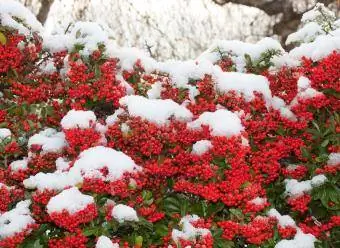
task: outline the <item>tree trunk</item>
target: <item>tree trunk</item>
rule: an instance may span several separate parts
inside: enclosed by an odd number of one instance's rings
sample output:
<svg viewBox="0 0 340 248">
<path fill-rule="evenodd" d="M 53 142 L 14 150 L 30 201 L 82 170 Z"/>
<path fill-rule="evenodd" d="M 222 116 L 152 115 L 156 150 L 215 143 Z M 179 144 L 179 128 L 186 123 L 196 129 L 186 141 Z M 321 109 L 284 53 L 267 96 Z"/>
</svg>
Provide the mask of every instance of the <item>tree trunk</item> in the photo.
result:
<svg viewBox="0 0 340 248">
<path fill-rule="evenodd" d="M 45 23 L 48 16 L 48 14 L 50 10 L 51 5 L 53 4 L 54 0 L 42 0 L 41 2 L 41 6 L 37 15 L 37 19 L 43 24 Z"/>
</svg>

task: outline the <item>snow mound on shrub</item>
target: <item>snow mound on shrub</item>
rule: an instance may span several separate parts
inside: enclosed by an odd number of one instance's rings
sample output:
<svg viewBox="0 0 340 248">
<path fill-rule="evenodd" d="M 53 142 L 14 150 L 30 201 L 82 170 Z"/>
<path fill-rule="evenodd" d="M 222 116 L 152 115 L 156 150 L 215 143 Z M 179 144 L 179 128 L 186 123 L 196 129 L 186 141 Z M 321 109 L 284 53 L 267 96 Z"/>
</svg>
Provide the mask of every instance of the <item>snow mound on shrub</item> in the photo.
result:
<svg viewBox="0 0 340 248">
<path fill-rule="evenodd" d="M 63 132 L 57 132 L 55 129 L 49 128 L 46 129 L 36 134 L 29 138 L 28 142 L 28 146 L 29 148 L 33 145 L 39 145 L 44 153 L 53 152 L 61 152 L 63 148 L 67 145 L 65 138 L 65 136 Z"/>
<path fill-rule="evenodd" d="M 24 158 L 21 160 L 17 160 L 12 162 L 9 166 L 10 170 L 13 172 L 15 172 L 19 170 L 23 170 L 27 169 L 28 163 L 28 158 Z"/>
<path fill-rule="evenodd" d="M 315 236 L 314 236 L 311 234 L 306 234 L 301 231 L 298 227 L 297 232 L 292 240 L 286 240 L 284 239 L 278 242 L 275 246 L 275 248 L 315 248 L 314 243 L 316 240 Z"/>
<path fill-rule="evenodd" d="M 0 128 L 0 142 L 4 139 L 5 139 L 11 136 L 11 131 L 9 129 L 5 128 Z"/>
<path fill-rule="evenodd" d="M 47 211 L 47 213 L 51 214 L 53 212 L 61 212 L 65 209 L 68 213 L 73 214 L 84 209 L 90 204 L 94 203 L 94 200 L 92 196 L 86 195 L 81 193 L 76 187 L 72 187 L 72 188 L 64 190 L 62 192 L 55 196 L 50 199 L 46 207 Z"/>
<path fill-rule="evenodd" d="M 30 212 L 29 206 L 31 202 L 29 200 L 25 200 L 18 203 L 17 204 L 13 209 L 0 215 L 0 239 L 13 236 L 14 235 L 23 231 L 30 225 L 35 223 L 35 220 L 31 217 Z"/>
<path fill-rule="evenodd" d="M 303 195 L 305 193 L 307 193 L 312 190 L 313 187 L 317 187 L 322 185 L 323 184 L 327 181 L 327 177 L 326 176 L 321 174 L 321 175 L 314 176 L 311 180 L 300 181 L 300 182 L 295 179 L 285 179 L 284 181 L 286 185 L 286 193 L 287 195 L 295 197 Z"/>
<path fill-rule="evenodd" d="M 180 224 L 182 230 L 174 229 L 173 228 L 172 235 L 172 239 L 176 242 L 177 242 L 181 239 L 187 240 L 191 240 L 195 238 L 200 236 L 204 236 L 210 234 L 209 230 L 205 228 L 196 228 L 191 224 L 194 222 L 199 220 L 200 218 L 196 215 L 187 215 L 181 219 L 179 224 Z"/>
<path fill-rule="evenodd" d="M 67 187 L 73 186 L 81 182 L 82 182 L 82 178 L 79 176 L 75 176 L 71 175 L 67 172 L 63 172 L 57 171 L 58 172 L 50 173 L 46 173 L 40 172 L 33 176 L 30 176 L 27 180 L 26 178 L 23 182 L 24 187 L 29 189 L 33 189 L 37 188 L 38 190 L 42 191 L 46 189 L 51 190 L 62 190 Z"/>
<path fill-rule="evenodd" d="M 95 248 L 119 248 L 119 244 L 115 243 L 113 244 L 111 240 L 107 237 L 102 235 L 102 236 L 99 237 L 96 244 Z"/>
<path fill-rule="evenodd" d="M 185 121 L 191 120 L 192 114 L 189 110 L 170 99 L 163 100 L 161 99 L 150 99 L 140 96 L 135 95 L 133 96 L 126 96 L 120 99 L 120 103 L 122 106 L 126 106 L 128 111 L 130 115 L 136 117 L 140 117 L 143 119 L 159 125 L 163 125 L 168 123 L 169 119 L 173 116 L 176 120 Z"/>
<path fill-rule="evenodd" d="M 237 71 L 243 71 L 246 64 L 245 55 L 249 55 L 253 62 L 254 61 L 258 60 L 262 54 L 269 50 L 283 51 L 283 49 L 278 41 L 271 38 L 266 37 L 254 44 L 240 41 L 236 40 L 221 40 L 217 41 L 206 51 L 198 57 L 198 60 L 206 60 L 210 61 L 214 63 L 221 59 L 221 55 L 230 56 L 232 60 L 236 65 Z"/>
<path fill-rule="evenodd" d="M 244 128 L 238 115 L 230 111 L 223 109 L 221 109 L 214 112 L 205 112 L 199 116 L 196 120 L 187 124 L 188 128 L 197 129 L 204 125 L 209 125 L 212 135 L 217 136 L 223 136 L 230 137 L 236 135 L 240 135 Z"/>
<path fill-rule="evenodd" d="M 234 91 L 244 96 L 246 101 L 251 101 L 255 98 L 254 92 L 262 93 L 266 101 L 271 101 L 272 95 L 269 86 L 269 82 L 267 78 L 263 76 L 259 75 L 251 74 L 247 74 L 236 72 L 221 72 L 216 75 L 216 84 L 217 90 L 223 93 L 226 93 L 230 91 Z"/>
<path fill-rule="evenodd" d="M 339 165 L 340 163 L 340 153 L 331 153 L 328 158 L 328 160 L 327 165 L 334 166 Z"/>
<path fill-rule="evenodd" d="M 23 182 L 25 187 L 32 189 L 36 188 L 40 190 L 48 189 L 53 190 L 61 190 L 66 187 L 73 186 L 83 182 L 83 178 L 98 178 L 107 181 L 114 181 L 120 179 L 124 173 L 128 172 L 132 173 L 142 169 L 138 166 L 137 166 L 131 158 L 122 152 L 109 148 L 101 146 L 97 146 L 88 149 L 81 152 L 78 158 L 75 162 L 72 168 L 68 171 L 57 171 L 53 173 L 45 173 L 41 172 L 24 180 Z M 100 170 L 107 167 L 108 172 L 105 176 Z"/>
<path fill-rule="evenodd" d="M 81 177 L 96 178 L 100 178 L 106 181 L 114 181 L 122 177 L 124 173 L 128 172 L 132 173 L 137 171 L 141 169 L 131 158 L 122 152 L 106 147 L 100 146 L 96 146 L 88 149 L 80 153 L 78 160 L 74 164 L 69 173 L 72 176 Z M 108 172 L 105 177 L 100 170 L 107 167 Z"/>
<path fill-rule="evenodd" d="M 201 141 L 197 141 L 194 145 L 193 143 L 192 152 L 192 154 L 201 155 L 203 154 L 213 147 L 212 143 L 210 142 L 212 141 L 206 140 L 199 140 Z"/>
<path fill-rule="evenodd" d="M 112 212 L 111 213 L 112 217 L 118 221 L 119 223 L 123 223 L 125 221 L 139 221 L 136 211 L 131 207 L 123 204 L 118 204 L 112 208 Z"/>
<path fill-rule="evenodd" d="M 94 113 L 95 112 L 90 111 L 76 110 L 71 110 L 62 118 L 61 123 L 62 128 L 65 129 L 79 128 L 83 129 L 90 128 L 96 121 L 96 117 Z"/>
<path fill-rule="evenodd" d="M 36 19 L 35 15 L 20 3 L 16 1 L 10 0 L 0 0 L 0 13 L 1 25 L 4 26 L 15 29 L 17 29 L 19 33 L 25 35 L 30 35 L 31 31 L 36 32 L 41 32 L 43 28 L 40 22 Z M 19 22 L 18 19 L 23 21 L 23 23 Z"/>
</svg>

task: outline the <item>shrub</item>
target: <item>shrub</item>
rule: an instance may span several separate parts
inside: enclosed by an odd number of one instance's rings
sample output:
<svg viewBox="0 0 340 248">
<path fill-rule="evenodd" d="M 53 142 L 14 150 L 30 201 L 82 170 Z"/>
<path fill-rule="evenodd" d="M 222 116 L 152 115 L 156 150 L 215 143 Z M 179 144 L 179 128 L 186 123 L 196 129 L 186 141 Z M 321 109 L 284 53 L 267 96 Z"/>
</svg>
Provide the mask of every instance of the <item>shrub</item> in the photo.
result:
<svg viewBox="0 0 340 248">
<path fill-rule="evenodd" d="M 76 23 L 66 34 L 42 35 L 42 28 L 30 12 L 15 1 L 0 2 L 1 23 L 0 44 L 0 189 L 2 200 L 0 207 L 0 247 L 261 247 L 334 247 L 338 244 L 340 200 L 339 187 L 339 132 L 340 128 L 339 103 L 340 54 L 338 22 L 321 4 L 303 17 L 307 24 L 315 17 L 314 27 L 323 27 L 323 32 L 314 32 L 312 38 L 302 37 L 301 45 L 288 53 L 274 40 L 266 38 L 255 44 L 227 41 L 216 43 L 195 61 L 157 62 L 139 51 L 114 47 L 100 26 L 94 23 Z M 300 30 L 290 39 L 295 41 L 305 33 Z M 320 11 L 327 14 L 323 21 Z"/>
</svg>

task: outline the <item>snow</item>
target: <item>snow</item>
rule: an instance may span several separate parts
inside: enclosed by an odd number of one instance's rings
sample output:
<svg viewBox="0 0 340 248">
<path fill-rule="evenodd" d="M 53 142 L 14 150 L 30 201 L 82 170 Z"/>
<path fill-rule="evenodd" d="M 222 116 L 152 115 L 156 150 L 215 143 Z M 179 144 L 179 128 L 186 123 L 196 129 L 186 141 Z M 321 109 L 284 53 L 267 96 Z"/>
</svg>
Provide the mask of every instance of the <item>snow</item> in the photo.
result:
<svg viewBox="0 0 340 248">
<path fill-rule="evenodd" d="M 199 140 L 201 141 L 197 141 L 194 145 L 193 143 L 192 152 L 192 154 L 199 155 L 201 155 L 205 153 L 214 146 L 212 145 L 211 141 L 207 140 Z"/>
<path fill-rule="evenodd" d="M 170 118 L 173 117 L 177 120 L 182 121 L 186 121 L 191 120 L 192 114 L 189 110 L 170 99 L 163 100 L 161 99 L 150 99 L 140 96 L 135 95 L 133 96 L 126 96 L 121 98 L 120 101 L 121 106 L 126 106 L 128 111 L 130 115 L 136 117 L 140 117 L 143 119 L 158 125 L 162 125 L 167 124 Z"/>
<path fill-rule="evenodd" d="M 9 129 L 5 128 L 0 128 L 0 142 L 4 139 L 5 139 L 11 136 L 11 131 Z"/>
<path fill-rule="evenodd" d="M 298 102 L 299 99 L 309 99 L 324 94 L 316 90 L 310 86 L 310 80 L 307 78 L 303 76 L 300 76 L 297 83 L 298 88 L 298 92 L 294 99 L 291 101 L 290 106 L 290 107 L 294 106 L 299 103 Z"/>
<path fill-rule="evenodd" d="M 122 152 L 115 150 L 111 148 L 101 146 L 97 146 L 88 149 L 80 153 L 78 160 L 76 160 L 73 166 L 69 171 L 70 175 L 79 178 L 79 177 L 100 178 L 106 181 L 114 181 L 122 177 L 124 173 L 128 172 L 132 173 L 137 171 L 141 169 L 131 158 Z M 108 172 L 105 177 L 100 170 L 107 167 Z"/>
<path fill-rule="evenodd" d="M 43 153 L 53 152 L 57 153 L 62 151 L 65 146 L 66 148 L 67 144 L 65 138 L 65 136 L 63 132 L 57 132 L 57 130 L 50 128 L 48 128 L 30 137 L 28 141 L 28 145 L 29 149 L 32 145 L 40 145 Z"/>
<path fill-rule="evenodd" d="M 48 34 L 44 34 L 43 37 L 43 48 L 44 50 L 48 50 L 52 53 L 60 52 L 63 51 L 67 51 L 69 46 L 70 42 L 69 36 L 66 34 L 52 34 L 54 35 Z"/>
<path fill-rule="evenodd" d="M 334 166 L 336 166 L 340 164 L 340 153 L 331 153 L 328 158 L 328 160 L 327 165 Z"/>
<path fill-rule="evenodd" d="M 245 69 L 246 62 L 245 59 L 245 54 L 249 55 L 253 62 L 258 60 L 263 53 L 269 50 L 277 50 L 283 52 L 283 49 L 278 41 L 268 37 L 266 37 L 254 44 L 240 41 L 236 40 L 221 40 L 217 41 L 206 51 L 198 57 L 198 60 L 206 60 L 210 61 L 214 63 L 221 59 L 221 55 L 230 57 L 236 65 L 236 70 L 242 73 Z"/>
<path fill-rule="evenodd" d="M 300 92 L 307 90 L 309 87 L 310 89 L 310 80 L 306 77 L 302 76 L 300 77 L 299 78 L 297 82 L 298 90 Z"/>
<path fill-rule="evenodd" d="M 126 221 L 139 221 L 136 211 L 131 207 L 123 204 L 117 204 L 119 205 L 115 205 L 112 209 L 111 216 L 115 219 L 120 223 L 122 223 Z"/>
<path fill-rule="evenodd" d="M 295 179 L 285 179 L 284 181 L 286 185 L 286 192 L 285 192 L 287 195 L 295 197 L 303 195 L 305 193 L 307 193 L 312 190 L 313 187 L 317 187 L 322 185 L 328 179 L 323 175 L 316 175 L 318 176 L 314 176 L 311 180 L 300 181 L 300 182 Z"/>
<path fill-rule="evenodd" d="M 94 113 L 95 112 L 90 111 L 76 110 L 70 110 L 62 119 L 61 121 L 61 125 L 63 129 L 67 129 L 78 128 L 84 129 L 89 128 L 93 125 L 94 125 L 96 121 L 96 117 Z"/>
<path fill-rule="evenodd" d="M 286 43 L 287 45 L 292 43 L 301 42 L 307 43 L 312 41 L 318 36 L 325 33 L 320 25 L 315 22 L 309 22 L 302 28 L 297 31 L 297 32 L 290 34 L 287 38 Z"/>
<path fill-rule="evenodd" d="M 86 208 L 89 204 L 93 204 L 94 200 L 92 196 L 86 195 L 81 193 L 76 187 L 72 187 L 63 191 L 50 199 L 46 207 L 48 213 L 50 214 L 54 212 L 59 213 L 65 210 L 70 214 L 73 214 Z"/>
<path fill-rule="evenodd" d="M 193 121 L 188 123 L 187 126 L 192 129 L 197 129 L 201 127 L 201 125 L 209 125 L 212 135 L 217 136 L 225 136 L 230 137 L 235 135 L 239 135 L 244 129 L 241 123 L 241 121 L 237 114 L 224 109 L 220 109 L 214 112 L 205 112 L 200 115 L 197 119 Z"/>
<path fill-rule="evenodd" d="M 113 115 L 108 116 L 106 119 L 106 121 L 105 121 L 107 126 L 111 126 L 112 125 L 117 121 L 119 120 L 118 116 L 123 113 L 124 113 L 124 109 L 120 108 L 116 110 Z"/>
<path fill-rule="evenodd" d="M 161 97 L 161 93 L 163 89 L 162 87 L 162 83 L 160 82 L 155 82 L 147 92 L 147 95 L 149 99 L 157 99 Z"/>
<path fill-rule="evenodd" d="M 173 82 L 176 87 L 181 88 L 188 88 L 188 84 L 190 79 L 195 80 L 203 79 L 205 74 L 210 74 L 213 69 L 213 65 L 211 62 L 203 60 L 201 61 L 188 60 L 186 61 L 178 61 L 170 60 L 172 61 L 162 62 L 158 64 L 160 71 L 168 73 Z"/>
<path fill-rule="evenodd" d="M 42 32 L 42 26 L 40 22 L 36 18 L 32 12 L 30 11 L 20 3 L 16 1 L 10 0 L 0 0 L 0 13 L 1 25 L 9 27 L 15 29 L 17 29 L 19 33 L 25 35 L 30 35 L 31 31 L 36 32 Z M 23 21 L 22 23 L 15 19 L 19 19 Z"/>
<path fill-rule="evenodd" d="M 230 91 L 234 91 L 239 94 L 244 96 L 245 100 L 249 101 L 253 100 L 255 96 L 254 92 L 262 93 L 267 103 L 270 101 L 272 97 L 271 92 L 269 86 L 269 82 L 266 77 L 260 75 L 240 73 L 238 72 L 224 72 L 220 71 L 220 73 L 216 73 L 215 77 L 217 90 L 222 93 L 226 93 Z"/>
<path fill-rule="evenodd" d="M 309 43 L 304 43 L 290 51 L 289 54 L 293 59 L 297 59 L 298 60 L 302 58 L 302 57 L 306 57 L 312 59 L 313 61 L 317 61 L 327 56 L 333 52 L 334 51 L 340 52 L 340 36 L 326 35 L 319 35 L 313 42 Z"/>
<path fill-rule="evenodd" d="M 101 27 L 98 23 L 92 22 L 76 22 L 70 33 L 70 37 L 71 41 L 69 46 L 69 50 L 72 49 L 75 44 L 79 44 L 84 45 L 84 47 L 81 52 L 82 55 L 89 55 L 94 51 L 98 49 L 98 45 L 100 44 L 104 44 L 108 43 L 109 40 L 108 35 L 104 30 L 102 26 Z"/>
<path fill-rule="evenodd" d="M 287 226 L 293 227 L 297 227 L 295 222 L 291 216 L 287 215 L 282 215 L 275 209 L 273 208 L 269 210 L 268 215 L 268 216 L 273 217 L 274 217 L 278 220 L 278 224 L 282 227 L 289 227 Z"/>
<path fill-rule="evenodd" d="M 257 198 L 252 199 L 250 202 L 256 205 L 262 205 L 267 203 L 267 199 L 265 198 L 259 197 L 255 197 Z"/>
<path fill-rule="evenodd" d="M 314 187 L 317 187 L 322 185 L 327 181 L 327 177 L 325 175 L 321 174 L 320 175 L 314 176 L 311 181 L 311 185 Z"/>
<path fill-rule="evenodd" d="M 68 173 L 68 172 L 57 171 L 53 173 L 46 173 L 40 172 L 35 175 L 33 175 L 23 181 L 23 184 L 25 188 L 30 189 L 34 189 L 36 188 L 41 191 L 46 190 L 62 190 L 66 188 L 66 187 L 70 187 L 82 182 L 82 178 L 79 176 L 73 176 Z"/>
<path fill-rule="evenodd" d="M 18 203 L 16 205 L 13 209 L 0 215 L 0 240 L 9 237 L 13 236 L 25 230 L 30 225 L 35 223 L 35 220 L 31 217 L 30 213 L 29 206 L 31 202 L 29 200 L 25 200 Z"/>
<path fill-rule="evenodd" d="M 336 18 L 335 14 L 327 8 L 325 7 L 323 3 L 317 3 L 313 9 L 304 13 L 302 16 L 301 21 L 302 23 L 306 23 L 321 19 L 322 21 L 326 16 L 326 18 L 335 20 Z"/>
<path fill-rule="evenodd" d="M 107 237 L 102 235 L 102 236 L 99 237 L 96 244 L 95 248 L 119 248 L 119 244 L 118 243 L 114 243 L 114 245 L 111 240 Z"/>
<path fill-rule="evenodd" d="M 119 59 L 119 64 L 122 69 L 123 70 L 132 71 L 134 68 L 135 63 L 139 60 L 144 69 L 147 73 L 150 73 L 156 70 L 158 67 L 156 60 L 155 60 L 149 56 L 143 51 L 139 49 L 135 48 L 131 48 L 121 47 L 119 48 L 111 46 L 108 46 L 107 49 L 106 54 L 110 57 L 120 58 Z"/>
<path fill-rule="evenodd" d="M 179 239 L 190 240 L 195 238 L 199 236 L 204 236 L 210 234 L 210 230 L 203 228 L 195 228 L 192 224 L 192 222 L 198 221 L 200 218 L 196 215 L 185 215 L 181 220 L 179 224 L 180 224 L 182 228 L 181 229 L 183 230 L 173 229 L 172 234 L 172 239 L 176 242 L 180 241 L 179 240 Z"/>
<path fill-rule="evenodd" d="M 41 172 L 24 180 L 23 182 L 25 187 L 31 189 L 36 188 L 40 190 L 48 189 L 53 190 L 61 190 L 67 187 L 76 185 L 82 183 L 84 178 L 99 178 L 105 181 L 114 181 L 122 177 L 124 173 L 128 172 L 132 173 L 142 169 L 136 165 L 130 157 L 119 151 L 109 148 L 101 146 L 97 146 L 88 149 L 81 152 L 78 158 L 75 162 L 72 168 L 67 171 L 63 171 L 68 165 L 66 164 L 62 165 L 63 170 L 57 169 L 57 171 L 53 173 L 45 173 Z M 104 176 L 100 169 L 107 168 L 109 173 L 105 176 Z M 66 163 L 68 162 L 59 160 L 58 163 Z"/>
<path fill-rule="evenodd" d="M 275 246 L 275 248 L 293 248 L 291 247 L 298 248 L 315 248 L 314 243 L 316 240 L 316 238 L 311 234 L 307 234 L 303 233 L 298 227 L 296 234 L 292 240 L 286 240 L 284 239 L 278 242 Z"/>
<path fill-rule="evenodd" d="M 10 163 L 9 167 L 12 172 L 17 172 L 15 171 L 23 170 L 27 169 L 28 163 L 28 158 L 22 158 L 24 159 L 14 161 Z"/>
</svg>

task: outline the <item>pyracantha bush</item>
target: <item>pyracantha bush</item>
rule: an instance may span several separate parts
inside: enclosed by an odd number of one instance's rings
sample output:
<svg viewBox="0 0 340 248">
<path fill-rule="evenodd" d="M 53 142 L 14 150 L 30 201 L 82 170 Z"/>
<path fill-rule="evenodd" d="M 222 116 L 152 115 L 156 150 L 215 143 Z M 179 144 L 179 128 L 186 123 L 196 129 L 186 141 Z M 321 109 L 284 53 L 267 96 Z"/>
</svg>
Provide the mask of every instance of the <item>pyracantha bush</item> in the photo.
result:
<svg viewBox="0 0 340 248">
<path fill-rule="evenodd" d="M 340 159 L 340 117 L 339 113 L 340 63 L 339 23 L 333 14 L 320 4 L 303 16 L 304 27 L 290 36 L 289 41 L 301 44 L 288 53 L 274 40 L 266 38 L 255 44 L 226 41 L 218 42 L 194 61 L 157 62 L 136 49 L 123 49 L 115 47 L 106 32 L 97 23 L 77 23 L 61 34 L 43 35 L 42 27 L 32 14 L 16 1 L 0 1 L 0 193 L 0 247 L 95 247 L 99 248 L 132 247 L 213 247 L 222 248 L 243 247 L 288 248 L 339 247 L 340 209 L 339 173 Z"/>
</svg>

